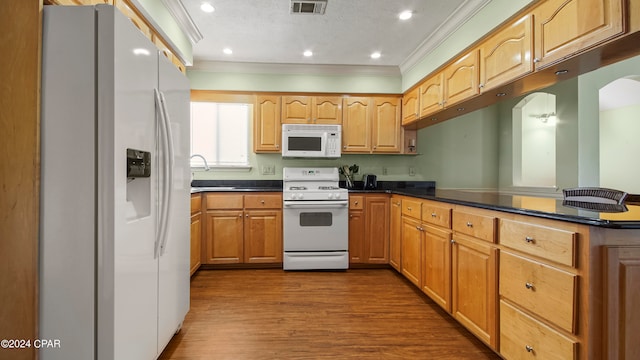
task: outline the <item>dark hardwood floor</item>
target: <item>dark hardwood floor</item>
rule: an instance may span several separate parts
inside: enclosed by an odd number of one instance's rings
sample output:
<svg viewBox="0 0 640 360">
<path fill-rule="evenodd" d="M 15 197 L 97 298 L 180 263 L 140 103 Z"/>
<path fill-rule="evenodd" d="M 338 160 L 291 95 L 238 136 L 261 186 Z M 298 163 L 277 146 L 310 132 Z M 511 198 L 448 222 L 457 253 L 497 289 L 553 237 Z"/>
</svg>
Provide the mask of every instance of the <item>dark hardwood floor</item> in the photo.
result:
<svg viewBox="0 0 640 360">
<path fill-rule="evenodd" d="M 335 359 L 500 359 L 497 355 L 473 336 L 428 298 L 394 271 L 389 269 L 358 269 L 341 272 L 285 272 L 279 269 L 262 269 L 258 270 L 200 270 L 191 280 L 191 309 L 186 318 L 181 331 L 174 337 L 160 357 L 164 360 L 173 359 Z"/>
</svg>

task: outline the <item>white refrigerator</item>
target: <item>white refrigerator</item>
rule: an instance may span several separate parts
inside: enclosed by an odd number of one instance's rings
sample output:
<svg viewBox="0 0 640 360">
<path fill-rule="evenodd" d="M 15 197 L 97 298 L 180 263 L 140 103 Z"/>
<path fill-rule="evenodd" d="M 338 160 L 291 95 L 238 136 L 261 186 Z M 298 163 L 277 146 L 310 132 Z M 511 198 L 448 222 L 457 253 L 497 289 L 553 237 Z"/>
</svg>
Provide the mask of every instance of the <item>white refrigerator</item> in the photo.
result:
<svg viewBox="0 0 640 360">
<path fill-rule="evenodd" d="M 174 334 L 178 331 L 189 308 L 190 185 L 189 150 L 189 82 L 128 19 L 111 5 L 92 6 L 45 6 L 43 22 L 41 129 L 41 192 L 39 273 L 39 338 L 59 341 L 60 347 L 39 349 L 40 359 L 130 359 L 141 360 L 157 358 Z"/>
</svg>

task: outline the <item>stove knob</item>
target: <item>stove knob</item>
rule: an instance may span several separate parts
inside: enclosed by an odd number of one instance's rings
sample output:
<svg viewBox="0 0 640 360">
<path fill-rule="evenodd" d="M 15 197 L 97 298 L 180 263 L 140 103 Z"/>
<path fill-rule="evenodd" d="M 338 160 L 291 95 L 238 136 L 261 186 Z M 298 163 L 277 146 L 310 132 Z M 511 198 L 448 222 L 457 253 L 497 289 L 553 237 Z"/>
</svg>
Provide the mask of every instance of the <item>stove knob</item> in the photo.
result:
<svg viewBox="0 0 640 360">
<path fill-rule="evenodd" d="M 296 199 L 298 200 L 302 200 L 303 198 L 303 194 L 299 193 L 297 194 L 296 195 Z"/>
<path fill-rule="evenodd" d="M 333 193 L 329 193 L 328 196 L 329 199 L 333 199 L 334 194 Z"/>
<path fill-rule="evenodd" d="M 340 199 L 340 194 L 339 193 L 335 193 L 334 196 L 335 199 Z"/>
</svg>

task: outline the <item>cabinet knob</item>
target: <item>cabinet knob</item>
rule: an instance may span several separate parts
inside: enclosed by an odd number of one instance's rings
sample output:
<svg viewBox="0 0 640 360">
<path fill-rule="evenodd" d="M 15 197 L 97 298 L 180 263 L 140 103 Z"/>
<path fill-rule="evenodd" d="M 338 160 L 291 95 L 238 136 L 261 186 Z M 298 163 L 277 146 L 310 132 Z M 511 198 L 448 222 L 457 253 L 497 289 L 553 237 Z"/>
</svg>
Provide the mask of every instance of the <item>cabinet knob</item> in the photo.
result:
<svg viewBox="0 0 640 360">
<path fill-rule="evenodd" d="M 527 236 L 526 235 L 525 240 L 528 243 L 534 243 L 535 241 L 535 239 L 533 237 Z"/>
<path fill-rule="evenodd" d="M 533 352 L 534 350 L 532 346 L 528 345 L 526 345 L 525 348 L 527 352 Z"/>
<path fill-rule="evenodd" d="M 474 226 L 473 225 L 472 222 L 468 222 L 467 221 L 466 226 L 470 228 Z"/>
<path fill-rule="evenodd" d="M 538 58 L 534 58 L 533 61 L 535 63 L 539 63 L 540 61 L 540 59 Z"/>
<path fill-rule="evenodd" d="M 358 202 L 357 200 L 353 202 L 355 203 L 353 204 L 358 205 L 359 201 Z"/>
<path fill-rule="evenodd" d="M 451 244 L 455 244 L 455 240 L 453 239 L 451 239 L 450 242 Z"/>
<path fill-rule="evenodd" d="M 479 87 L 481 89 L 485 87 L 485 85 L 483 84 L 479 84 L 478 88 Z"/>
<path fill-rule="evenodd" d="M 530 290 L 533 290 L 534 286 L 532 283 L 526 282 L 525 285 L 526 288 Z"/>
<path fill-rule="evenodd" d="M 265 200 L 261 200 L 261 204 L 264 205 L 265 204 Z"/>
<path fill-rule="evenodd" d="M 275 146 L 278 150 L 279 146 L 277 143 Z"/>
<path fill-rule="evenodd" d="M 344 147 L 343 145 L 343 149 L 347 149 L 347 148 L 346 144 Z"/>
<path fill-rule="evenodd" d="M 245 217 L 248 218 L 249 216 L 249 214 L 246 214 Z"/>
<path fill-rule="evenodd" d="M 407 207 L 407 210 L 412 211 L 412 208 L 411 207 Z"/>
<path fill-rule="evenodd" d="M 242 216 L 242 214 L 239 214 L 239 218 L 243 217 Z"/>
<path fill-rule="evenodd" d="M 424 231 L 424 228 L 420 227 L 421 226 L 416 226 L 416 229 L 420 231 Z"/>
<path fill-rule="evenodd" d="M 431 217 L 436 218 L 437 216 L 438 215 L 434 212 L 435 213 L 431 213 Z"/>
<path fill-rule="evenodd" d="M 377 147 L 378 146 L 373 146 L 373 149 L 376 149 Z"/>
</svg>

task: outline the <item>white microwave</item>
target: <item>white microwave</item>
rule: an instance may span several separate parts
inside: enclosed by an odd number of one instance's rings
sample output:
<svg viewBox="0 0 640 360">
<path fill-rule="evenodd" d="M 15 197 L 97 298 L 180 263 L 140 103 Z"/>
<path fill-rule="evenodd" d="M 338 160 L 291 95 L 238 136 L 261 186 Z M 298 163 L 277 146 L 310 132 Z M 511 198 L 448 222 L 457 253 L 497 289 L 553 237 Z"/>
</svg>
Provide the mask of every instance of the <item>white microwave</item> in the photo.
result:
<svg viewBox="0 0 640 360">
<path fill-rule="evenodd" d="M 300 124 L 282 124 L 282 157 L 324 158 L 339 158 L 341 155 L 341 125 Z"/>
</svg>

